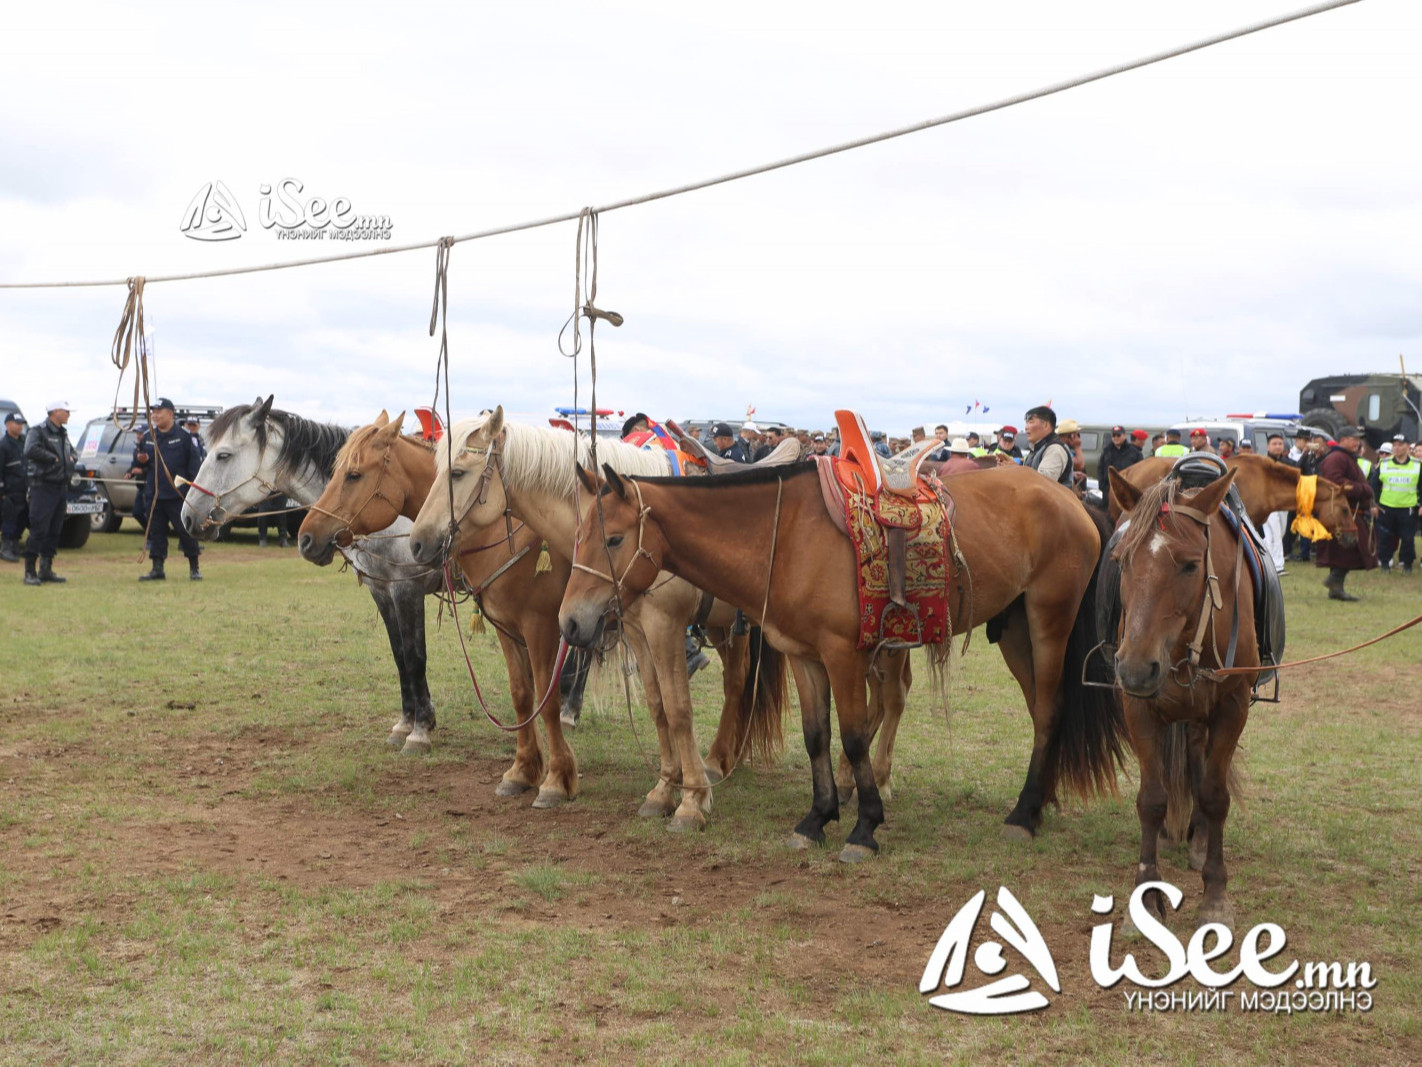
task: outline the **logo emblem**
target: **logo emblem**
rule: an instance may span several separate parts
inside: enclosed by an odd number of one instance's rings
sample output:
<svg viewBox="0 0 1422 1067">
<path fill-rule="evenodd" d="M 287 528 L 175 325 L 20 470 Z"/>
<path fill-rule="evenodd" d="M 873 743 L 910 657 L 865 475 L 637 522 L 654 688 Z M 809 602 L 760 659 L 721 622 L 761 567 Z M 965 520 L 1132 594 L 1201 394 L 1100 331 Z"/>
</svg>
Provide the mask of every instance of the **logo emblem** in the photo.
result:
<svg viewBox="0 0 1422 1067">
<path fill-rule="evenodd" d="M 966 990 L 958 990 L 964 979 L 968 949 L 987 894 L 982 889 L 949 922 L 932 953 L 919 984 L 920 993 L 932 993 L 941 987 L 949 990 L 930 998 L 929 1003 L 945 1010 L 974 1015 L 1002 1015 L 1040 1010 L 1050 1004 L 1046 996 L 1036 990 L 1028 991 L 1032 980 L 1019 973 L 1010 974 L 986 985 Z M 1031 917 L 1008 889 L 1000 886 L 989 924 L 992 930 L 1023 957 L 1054 992 L 1062 992 L 1052 955 Z M 975 967 L 988 978 L 1002 973 L 1007 967 L 1001 942 L 989 940 L 979 945 L 973 957 Z"/>
<path fill-rule="evenodd" d="M 206 183 L 196 194 L 185 211 L 180 229 L 189 238 L 206 241 L 224 241 L 240 238 L 246 230 L 246 220 L 237 201 L 223 181 Z"/>
</svg>

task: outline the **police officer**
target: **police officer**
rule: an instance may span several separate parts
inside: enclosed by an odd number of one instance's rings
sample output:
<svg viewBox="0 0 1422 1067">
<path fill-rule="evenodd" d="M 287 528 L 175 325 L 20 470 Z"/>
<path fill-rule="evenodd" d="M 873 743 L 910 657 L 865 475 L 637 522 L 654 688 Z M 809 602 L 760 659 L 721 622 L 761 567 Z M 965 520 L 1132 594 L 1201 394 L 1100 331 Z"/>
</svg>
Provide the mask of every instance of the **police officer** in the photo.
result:
<svg viewBox="0 0 1422 1067">
<path fill-rule="evenodd" d="M 718 456 L 739 463 L 748 463 L 749 459 L 741 443 L 734 435 L 731 426 L 727 423 L 721 422 L 714 425 L 712 432 L 714 448 Z"/>
<path fill-rule="evenodd" d="M 171 399 L 160 398 L 152 411 L 152 427 L 140 437 L 133 456 L 133 467 L 146 479 L 143 491 L 147 498 L 150 518 L 146 518 L 151 571 L 139 577 L 140 581 L 165 580 L 164 566 L 168 549 L 168 530 L 171 525 L 190 564 L 190 580 L 201 580 L 198 559 L 200 547 L 180 522 L 185 486 L 180 489 L 176 482 L 179 477 L 190 480 L 196 477 L 200 466 L 198 448 L 190 433 L 175 424 L 175 410 Z"/>
<path fill-rule="evenodd" d="M 1177 458 L 1187 454 L 1187 448 L 1181 444 L 1181 433 L 1179 429 L 1166 429 L 1165 438 L 1165 443 L 1155 450 L 1154 455 L 1172 458 Z"/>
<path fill-rule="evenodd" d="M 25 421 L 19 413 L 11 411 L 6 414 L 4 422 L 4 436 L 0 438 L 0 511 L 0 560 L 13 563 L 20 561 L 18 539 L 28 525 L 27 483 L 24 444 Z"/>
<path fill-rule="evenodd" d="M 200 421 L 195 417 L 188 417 L 183 424 L 185 430 L 190 434 L 198 450 L 199 466 L 206 458 L 206 449 L 200 433 Z"/>
<path fill-rule="evenodd" d="M 30 428 L 25 438 L 24 455 L 27 462 L 28 497 L 30 532 L 24 555 L 25 563 L 24 584 L 35 586 L 47 583 L 61 583 L 66 580 L 53 572 L 53 559 L 58 547 L 58 539 L 66 517 L 68 487 L 75 470 L 77 456 L 69 441 L 65 427 L 69 419 L 68 401 L 53 401 L 48 406 L 46 419 L 37 426 Z"/>
<path fill-rule="evenodd" d="M 1391 561 L 1394 550 L 1399 548 L 1398 557 L 1404 575 L 1411 575 L 1416 552 L 1414 540 L 1417 533 L 1419 500 L 1419 476 L 1422 472 L 1422 464 L 1412 457 L 1406 438 L 1398 434 L 1393 440 L 1390 457 L 1381 457 L 1369 479 L 1378 498 L 1374 513 L 1377 519 L 1379 557 L 1383 571 L 1391 571 Z"/>
</svg>

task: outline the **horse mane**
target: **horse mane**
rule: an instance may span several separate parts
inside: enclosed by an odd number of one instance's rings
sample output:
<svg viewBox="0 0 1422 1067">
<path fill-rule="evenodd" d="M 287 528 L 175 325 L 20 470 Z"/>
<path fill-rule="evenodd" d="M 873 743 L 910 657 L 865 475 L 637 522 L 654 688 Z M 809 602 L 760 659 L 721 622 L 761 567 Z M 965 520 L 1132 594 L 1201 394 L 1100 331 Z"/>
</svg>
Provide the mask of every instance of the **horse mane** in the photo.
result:
<svg viewBox="0 0 1422 1067">
<path fill-rule="evenodd" d="M 665 476 L 635 476 L 636 481 L 650 485 L 672 485 L 681 487 L 711 490 L 758 484 L 769 484 L 776 481 L 809 473 L 816 469 L 816 460 L 807 460 L 770 466 L 758 465 L 748 465 L 746 469 L 704 478 L 685 478 Z"/>
<path fill-rule="evenodd" d="M 1152 533 L 1152 519 L 1161 514 L 1163 508 L 1176 502 L 1181 486 L 1176 478 L 1167 477 L 1144 491 L 1136 506 L 1126 513 L 1132 520 L 1123 533 L 1117 549 L 1120 559 L 1129 559 L 1140 546 Z M 1178 520 L 1173 510 L 1165 514 L 1172 527 L 1178 528 Z"/>
<path fill-rule="evenodd" d="M 369 424 L 351 431 L 333 460 L 333 468 L 348 460 L 358 450 L 366 446 L 378 431 L 385 427 Z M 419 433 L 400 435 L 397 440 L 417 445 L 427 452 L 434 452 L 435 442 L 427 440 Z"/>
<path fill-rule="evenodd" d="M 573 467 L 575 443 L 577 464 L 591 468 L 592 460 L 590 442 L 585 436 L 560 429 L 531 426 L 506 421 L 503 428 L 505 442 L 501 452 L 501 470 L 506 482 L 524 489 L 566 496 L 574 495 L 577 483 Z M 659 450 L 644 450 L 614 439 L 600 438 L 597 444 L 598 465 L 606 463 L 620 474 L 667 475 L 670 469 L 667 454 Z M 485 414 L 456 422 L 450 432 L 452 441 L 461 442 L 486 425 L 489 415 Z M 450 449 L 436 445 L 435 450 L 437 474 L 447 472 Z"/>
<path fill-rule="evenodd" d="M 337 458 L 350 434 L 347 429 L 331 424 L 317 422 L 287 411 L 272 409 L 261 423 L 253 428 L 260 452 L 265 451 L 269 439 L 267 421 L 274 423 L 283 431 L 281 449 L 276 459 L 275 472 L 277 476 L 295 476 L 303 467 L 311 466 L 328 478 L 333 472 Z M 217 415 L 209 429 L 210 440 L 216 442 L 257 409 L 251 404 L 241 404 L 226 409 Z"/>
</svg>

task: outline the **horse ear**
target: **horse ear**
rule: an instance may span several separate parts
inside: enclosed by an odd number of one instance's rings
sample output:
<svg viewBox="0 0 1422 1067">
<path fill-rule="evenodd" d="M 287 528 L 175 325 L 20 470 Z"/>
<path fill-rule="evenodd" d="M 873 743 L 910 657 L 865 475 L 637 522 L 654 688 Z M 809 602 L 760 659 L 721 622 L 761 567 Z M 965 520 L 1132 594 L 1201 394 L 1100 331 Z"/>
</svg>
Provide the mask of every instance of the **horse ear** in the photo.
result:
<svg viewBox="0 0 1422 1067">
<path fill-rule="evenodd" d="M 490 439 L 497 437 L 504 427 L 504 409 L 499 404 L 489 416 L 484 425 L 484 427 Z"/>
<path fill-rule="evenodd" d="M 617 495 L 624 500 L 627 499 L 627 493 L 625 485 L 623 481 L 617 473 L 612 469 L 610 465 L 604 464 L 603 469 L 608 484 Z"/>
<path fill-rule="evenodd" d="M 1119 503 L 1122 512 L 1127 512 L 1133 510 L 1140 500 L 1143 492 L 1125 478 L 1116 468 L 1108 468 L 1108 475 L 1112 500 Z"/>
<path fill-rule="evenodd" d="M 598 487 L 597 481 L 593 473 L 586 469 L 580 463 L 575 466 L 578 479 L 583 488 L 590 494 L 596 495 Z"/>
<path fill-rule="evenodd" d="M 1201 511 L 1207 516 L 1213 514 L 1219 507 L 1238 473 L 1238 468 L 1231 468 L 1226 475 L 1211 482 L 1197 492 L 1190 502 L 1192 506 Z"/>
<path fill-rule="evenodd" d="M 402 410 L 389 425 L 388 431 L 392 438 L 399 436 L 402 430 L 403 422 L 406 412 Z"/>
<path fill-rule="evenodd" d="M 373 421 L 371 425 L 378 427 L 383 427 L 389 424 L 389 416 L 387 410 L 383 409 Z"/>
<path fill-rule="evenodd" d="M 274 394 L 267 397 L 264 401 L 260 401 L 259 406 L 253 411 L 250 421 L 255 426 L 259 425 L 265 421 L 270 413 L 274 399 Z"/>
</svg>

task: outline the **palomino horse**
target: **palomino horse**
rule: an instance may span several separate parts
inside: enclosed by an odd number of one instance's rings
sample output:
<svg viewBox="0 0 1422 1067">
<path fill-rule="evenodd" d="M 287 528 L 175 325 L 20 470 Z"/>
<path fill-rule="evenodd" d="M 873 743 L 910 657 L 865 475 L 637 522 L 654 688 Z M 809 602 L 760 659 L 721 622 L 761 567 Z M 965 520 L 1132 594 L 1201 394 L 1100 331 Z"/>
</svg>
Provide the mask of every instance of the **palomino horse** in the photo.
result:
<svg viewBox="0 0 1422 1067">
<path fill-rule="evenodd" d="M 701 617 L 706 625 L 728 630 L 736 620 L 733 606 L 703 600 L 701 592 L 668 575 L 625 621 L 660 744 L 660 777 L 638 812 L 645 816 L 672 814 L 671 829 L 703 828 L 711 805 L 710 785 L 758 748 L 768 752 L 778 746 L 785 686 L 783 657 L 757 639 L 752 645 L 760 661 L 746 660 L 745 677 L 757 696 L 752 706 L 739 703 L 750 718 L 738 728 L 730 691 L 708 769 L 699 754 L 692 724 L 683 637 L 688 624 Z M 589 441 L 568 431 L 506 423 L 500 407 L 494 412 L 458 422 L 436 452 L 436 479 L 411 532 L 411 552 L 416 559 L 429 563 L 439 559 L 450 537 L 452 496 L 456 531 L 453 544 L 466 546 L 502 536 L 508 522 L 523 523 L 550 546 L 550 556 L 558 560 L 557 588 L 562 591 L 571 568 L 570 556 L 579 519 L 574 476 L 575 454 L 586 462 Z M 667 454 L 658 450 L 644 451 L 616 441 L 599 441 L 597 452 L 625 469 L 668 474 Z M 545 619 L 556 641 L 556 607 Z M 675 789 L 683 790 L 680 804 L 675 803 Z"/>
<path fill-rule="evenodd" d="M 453 553 L 470 587 L 477 591 L 480 611 L 496 631 L 505 659 L 514 714 L 519 724 L 516 757 L 495 791 L 500 796 L 516 796 L 537 787 L 536 809 L 551 807 L 574 798 L 579 790 L 576 756 L 564 736 L 558 702 L 550 698 L 539 711 L 549 738 L 546 762 L 533 720 L 535 705 L 547 695 L 558 652 L 557 612 L 571 567 L 567 552 L 548 545 L 525 523 L 506 523 L 501 513 L 490 526 L 482 526 L 469 517 L 462 523 Z M 400 514 L 413 520 L 429 494 L 436 475 L 435 449 L 419 438 L 402 436 L 403 413 L 392 423 L 384 411 L 372 425 L 354 431 L 337 458 L 333 476 L 301 527 L 298 544 L 305 558 L 322 566 L 330 562 L 336 548 L 385 527 Z M 748 669 L 752 661 L 749 639 L 713 629 L 710 636 L 722 658 L 725 695 L 721 729 L 706 762 L 724 775 L 747 740 L 744 732 L 756 721 L 750 713 Z M 750 741 L 755 755 L 762 756 L 773 739 L 758 735 Z M 540 570 L 540 550 L 547 552 L 547 566 Z"/>
<path fill-rule="evenodd" d="M 223 410 L 207 430 L 208 454 L 185 501 L 181 515 L 186 529 L 209 540 L 223 523 L 279 492 L 309 506 L 321 495 L 349 431 L 272 408 L 273 397 Z M 343 555 L 360 576 L 376 604 L 385 625 L 399 675 L 402 713 L 388 740 L 404 744 L 404 752 L 428 752 L 428 732 L 436 723 L 427 683 L 424 598 L 439 588 L 439 574 L 415 565 L 404 537 L 390 536 L 342 549 Z M 385 533 L 398 535 L 409 529 L 409 520 L 400 519 Z"/>
<path fill-rule="evenodd" d="M 1298 498 L 1301 475 L 1298 468 L 1256 455 L 1235 455 L 1226 461 L 1226 468 L 1238 471 L 1234 484 L 1251 522 L 1260 529 L 1273 512 L 1298 510 Z M 1346 546 L 1356 543 L 1357 528 L 1351 508 L 1341 488 L 1327 479 L 1318 478 L 1312 507 L 1314 516 L 1330 534 Z M 1170 457 L 1150 457 L 1117 473 L 1136 489 L 1142 491 L 1157 483 L 1169 473 L 1177 459 Z M 1118 520 L 1123 509 L 1113 492 L 1110 508 L 1112 521 Z"/>
<path fill-rule="evenodd" d="M 805 741 L 813 772 L 813 804 L 790 840 L 795 848 L 824 842 L 824 823 L 839 819 L 839 801 L 830 760 L 830 696 L 835 700 L 842 742 L 859 793 L 858 820 L 840 856 L 848 862 L 868 858 L 877 848 L 873 833 L 883 820 L 882 800 L 868 752 L 872 724 L 866 712 L 865 674 L 873 655 L 860 648 L 855 549 L 833 522 L 823 499 L 814 463 L 702 480 L 625 479 L 606 467 L 607 484 L 598 488 L 584 471 L 584 488 L 597 494 L 580 527 L 576 570 L 560 612 L 564 636 L 573 644 L 587 644 L 612 606 L 633 607 L 665 570 L 729 601 L 761 623 L 773 644 L 796 658 Z M 1055 798 L 1060 784 L 1084 795 L 1112 788 L 1121 755 L 1121 717 L 1114 693 L 1081 685 L 1084 660 L 1095 643 L 1094 578 L 1101 550 L 1100 530 L 1072 492 L 1028 470 L 1013 468 L 952 475 L 943 481 L 956 503 L 956 539 L 968 569 L 955 568 L 948 597 L 954 634 L 987 622 L 1028 703 L 1034 723 L 1034 746 L 1023 790 L 1007 824 L 1025 836 L 1039 828 L 1042 804 Z"/>
<path fill-rule="evenodd" d="M 1204 892 L 1198 921 L 1233 925 L 1233 911 L 1226 895 L 1227 874 L 1223 858 L 1223 827 L 1229 811 L 1232 758 L 1249 713 L 1253 676 L 1247 673 L 1215 678 L 1212 671 L 1227 667 L 1254 668 L 1261 664 L 1254 624 L 1254 600 L 1241 559 L 1239 538 L 1219 512 L 1237 469 L 1195 491 L 1182 490 L 1176 478 L 1159 481 L 1143 491 L 1115 470 L 1110 472 L 1112 498 L 1120 501 L 1129 524 L 1112 555 L 1119 562 L 1123 619 L 1114 669 L 1124 694 L 1125 720 L 1142 771 L 1137 806 L 1142 835 L 1136 885 L 1158 880 L 1157 851 L 1162 828 L 1177 840 L 1190 833 L 1190 868 L 1202 869 Z M 1148 894 L 1147 905 L 1163 922 L 1164 903 L 1155 892 Z M 1223 634 L 1234 647 L 1233 663 L 1219 651 Z"/>
</svg>

